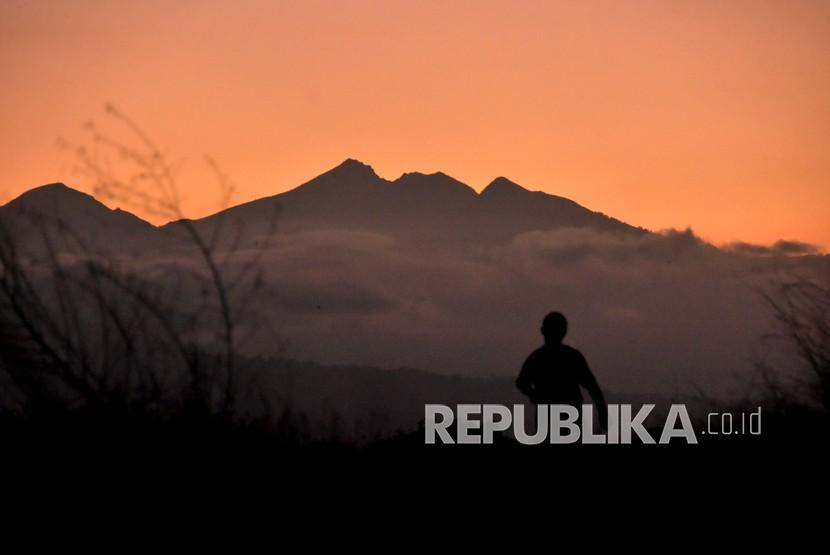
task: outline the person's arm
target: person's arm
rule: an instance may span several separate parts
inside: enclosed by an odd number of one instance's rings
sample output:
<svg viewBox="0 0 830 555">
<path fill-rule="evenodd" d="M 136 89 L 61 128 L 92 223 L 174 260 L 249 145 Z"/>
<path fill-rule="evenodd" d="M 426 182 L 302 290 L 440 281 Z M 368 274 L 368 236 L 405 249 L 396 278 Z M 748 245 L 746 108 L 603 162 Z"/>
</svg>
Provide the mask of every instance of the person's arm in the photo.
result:
<svg viewBox="0 0 830 555">
<path fill-rule="evenodd" d="M 599 386 L 595 377 L 591 371 L 584 357 L 580 353 L 581 364 L 583 367 L 581 384 L 589 394 L 593 402 L 597 409 L 600 426 L 604 431 L 607 426 L 607 405 L 603 393 Z"/>
</svg>

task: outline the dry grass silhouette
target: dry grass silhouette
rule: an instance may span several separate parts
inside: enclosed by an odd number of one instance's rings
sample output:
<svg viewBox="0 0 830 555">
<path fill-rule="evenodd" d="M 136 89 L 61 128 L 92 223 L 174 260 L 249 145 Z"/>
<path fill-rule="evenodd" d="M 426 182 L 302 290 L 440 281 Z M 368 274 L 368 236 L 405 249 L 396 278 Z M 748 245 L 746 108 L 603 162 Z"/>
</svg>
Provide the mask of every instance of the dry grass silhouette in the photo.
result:
<svg viewBox="0 0 830 555">
<path fill-rule="evenodd" d="M 240 392 L 251 378 L 239 369 L 239 324 L 262 282 L 259 259 L 276 227 L 276 206 L 269 230 L 257 243 L 257 249 L 241 254 L 238 241 L 225 237 L 221 224 L 207 237 L 182 212 L 176 166 L 135 122 L 111 106 L 106 107 L 109 122 L 128 137 L 124 140 L 113 138 L 91 123 L 86 126 L 87 138 L 83 145 L 61 144 L 75 153 L 79 173 L 89 182 L 96 195 L 171 220 L 187 256 L 199 262 L 169 279 L 150 279 L 146 265 L 111 251 L 106 253 L 89 245 L 69 222 L 35 210 L 20 213 L 27 227 L 37 231 L 40 247 L 36 252 L 20 245 L 8 221 L 0 221 L 0 373 L 6 411 L 21 417 L 44 414 L 50 411 L 87 411 L 153 418 L 175 415 L 233 423 L 239 416 Z M 215 176 L 222 208 L 229 204 L 234 187 L 213 159 L 206 159 Z"/>
<path fill-rule="evenodd" d="M 776 284 L 761 293 L 772 310 L 780 328 L 776 338 L 783 341 L 787 349 L 796 356 L 800 364 L 801 372 L 788 382 L 774 369 L 762 365 L 762 370 L 769 398 L 776 404 L 784 404 L 796 398 L 804 398 L 830 414 L 830 285 L 816 280 L 798 277 Z"/>
</svg>

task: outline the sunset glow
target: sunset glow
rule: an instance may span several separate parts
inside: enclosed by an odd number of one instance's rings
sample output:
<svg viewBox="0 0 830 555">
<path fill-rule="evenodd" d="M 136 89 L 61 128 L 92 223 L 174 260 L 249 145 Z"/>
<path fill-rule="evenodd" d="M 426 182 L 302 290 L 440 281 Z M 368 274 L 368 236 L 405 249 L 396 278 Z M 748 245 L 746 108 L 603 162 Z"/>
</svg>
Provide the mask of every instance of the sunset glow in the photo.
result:
<svg viewBox="0 0 830 555">
<path fill-rule="evenodd" d="M 73 154 L 55 147 L 58 139 L 82 140 L 85 121 L 108 124 L 102 107 L 109 101 L 136 120 L 175 158 L 185 160 L 181 180 L 187 214 L 196 218 L 217 211 L 217 194 L 200 157 L 211 153 L 237 186 L 234 204 L 286 191 L 351 157 L 372 165 L 379 175 L 393 180 L 406 171 L 443 171 L 479 190 L 500 174 L 529 188 L 564 196 L 635 225 L 656 229 L 692 227 L 700 236 L 717 243 L 795 239 L 830 248 L 830 7 L 829 1 L 601 1 L 579 2 L 529 1 L 354 1 L 127 2 L 6 0 L 0 4 L 0 123 L 0 201 L 4 202 L 37 185 L 60 180 L 83 191 L 89 188 L 72 170 Z"/>
</svg>

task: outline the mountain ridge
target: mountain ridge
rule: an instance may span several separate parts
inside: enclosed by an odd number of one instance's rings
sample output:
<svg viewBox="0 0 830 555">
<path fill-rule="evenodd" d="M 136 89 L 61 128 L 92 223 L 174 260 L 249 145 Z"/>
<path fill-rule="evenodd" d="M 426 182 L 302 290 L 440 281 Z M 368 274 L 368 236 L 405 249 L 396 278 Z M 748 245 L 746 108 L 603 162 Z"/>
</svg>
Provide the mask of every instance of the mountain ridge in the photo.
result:
<svg viewBox="0 0 830 555">
<path fill-rule="evenodd" d="M 353 228 L 381 232 L 423 244 L 450 243 L 504 242 L 521 233 L 563 227 L 587 227 L 602 232 L 642 235 L 648 231 L 589 209 L 571 200 L 539 191 L 532 191 L 505 178 L 496 178 L 481 192 L 443 172 L 430 173 L 408 172 L 391 181 L 379 176 L 372 167 L 351 157 L 337 166 L 288 191 L 248 202 L 193 221 L 195 225 L 208 231 L 229 222 L 238 229 L 254 227 L 254 234 L 263 232 L 264 227 L 256 222 L 274 213 L 279 205 L 279 229 L 287 232 L 308 230 Z"/>
<path fill-rule="evenodd" d="M 290 190 L 232 206 L 208 216 L 188 220 L 200 230 L 208 232 L 230 223 L 231 227 L 255 234 L 263 233 L 269 223 L 277 222 L 280 230 L 288 232 L 318 229 L 354 228 L 381 232 L 404 238 L 430 242 L 449 240 L 465 242 L 509 240 L 519 233 L 563 227 L 585 227 L 604 232 L 642 234 L 647 231 L 589 209 L 569 199 L 526 188 L 504 177 L 497 177 L 480 192 L 444 172 L 406 172 L 393 181 L 380 177 L 371 166 L 353 158 L 348 158 L 340 164 Z M 69 220 L 76 219 L 85 227 L 98 220 L 129 232 L 156 229 L 168 232 L 179 228 L 177 220 L 156 226 L 125 210 L 109 208 L 94 197 L 61 183 L 53 183 L 30 189 L 0 208 L 0 213 L 33 209 Z"/>
<path fill-rule="evenodd" d="M 90 252 L 135 253 L 157 243 L 159 228 L 126 210 L 109 207 L 91 195 L 58 182 L 32 188 L 0 207 L 0 232 L 14 239 L 18 247 L 36 252 L 54 249 L 75 253 Z"/>
</svg>

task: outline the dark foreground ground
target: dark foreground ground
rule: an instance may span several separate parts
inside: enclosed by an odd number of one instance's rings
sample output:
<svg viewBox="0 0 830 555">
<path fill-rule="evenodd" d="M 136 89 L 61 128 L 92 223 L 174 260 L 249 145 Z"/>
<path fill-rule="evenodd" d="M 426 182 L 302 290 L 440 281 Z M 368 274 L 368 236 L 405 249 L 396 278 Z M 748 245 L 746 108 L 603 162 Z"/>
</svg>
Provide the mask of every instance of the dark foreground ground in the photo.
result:
<svg viewBox="0 0 830 555">
<path fill-rule="evenodd" d="M 290 489 L 332 481 L 390 486 L 425 479 L 460 486 L 481 482 L 501 487 L 532 488 L 537 483 L 595 484 L 643 481 L 643 486 L 658 487 L 695 478 L 731 482 L 758 476 L 760 480 L 797 479 L 811 474 L 824 481 L 830 476 L 830 435 L 826 417 L 820 415 L 777 417 L 769 414 L 761 436 L 699 437 L 700 443 L 692 446 L 675 440 L 670 445 L 555 445 L 525 446 L 503 436 L 491 445 L 425 445 L 423 431 L 417 430 L 360 445 L 333 440 L 308 442 L 253 425 L 230 424 L 214 418 L 153 421 L 70 413 L 41 420 L 0 419 L 2 454 L 0 465 L 7 469 L 5 477 L 31 475 L 41 483 L 80 480 L 127 482 L 153 477 L 174 483 L 195 480 L 274 483 Z"/>
<path fill-rule="evenodd" d="M 124 538 L 146 533 L 149 523 L 163 520 L 178 528 L 195 517 L 198 537 L 213 537 L 212 529 L 228 531 L 231 521 L 244 530 L 254 527 L 267 534 L 299 533 L 304 542 L 325 538 L 336 542 L 393 533 L 396 547 L 413 541 L 442 542 L 436 531 L 449 529 L 470 540 L 524 542 L 522 538 L 567 537 L 571 521 L 588 528 L 587 542 L 610 534 L 603 522 L 632 523 L 626 534 L 636 537 L 664 527 L 666 521 L 688 534 L 730 525 L 737 515 L 787 515 L 826 499 L 830 473 L 827 434 L 816 438 L 814 432 L 771 434 L 762 440 L 704 441 L 697 445 L 522 446 L 506 440 L 487 446 L 426 446 L 418 431 L 361 446 L 330 441 L 299 445 L 254 428 L 195 425 L 191 422 L 92 426 L 66 420 L 60 425 L 5 423 L 0 471 L 4 507 L 27 519 L 79 517 L 98 526 L 110 519 L 128 528 Z"/>
</svg>

